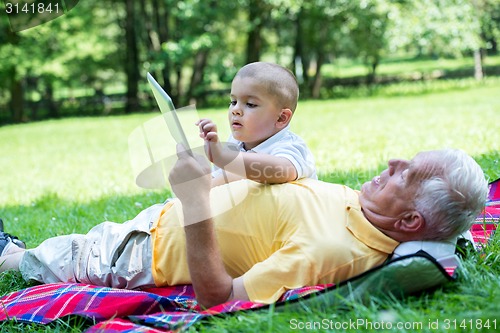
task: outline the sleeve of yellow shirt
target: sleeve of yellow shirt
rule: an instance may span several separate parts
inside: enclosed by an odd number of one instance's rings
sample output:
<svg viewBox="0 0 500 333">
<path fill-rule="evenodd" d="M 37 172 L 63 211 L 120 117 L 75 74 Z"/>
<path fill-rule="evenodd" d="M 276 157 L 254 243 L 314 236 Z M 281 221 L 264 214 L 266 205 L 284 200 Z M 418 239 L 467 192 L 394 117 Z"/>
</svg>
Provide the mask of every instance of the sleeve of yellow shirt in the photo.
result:
<svg viewBox="0 0 500 333">
<path fill-rule="evenodd" d="M 268 303 L 276 302 L 282 294 L 288 290 L 298 288 L 310 284 L 312 275 L 316 277 L 317 273 L 313 264 L 305 254 L 294 243 L 290 242 L 284 246 L 265 260 L 253 266 L 249 271 L 244 274 L 244 285 L 250 299 L 255 302 Z"/>
</svg>

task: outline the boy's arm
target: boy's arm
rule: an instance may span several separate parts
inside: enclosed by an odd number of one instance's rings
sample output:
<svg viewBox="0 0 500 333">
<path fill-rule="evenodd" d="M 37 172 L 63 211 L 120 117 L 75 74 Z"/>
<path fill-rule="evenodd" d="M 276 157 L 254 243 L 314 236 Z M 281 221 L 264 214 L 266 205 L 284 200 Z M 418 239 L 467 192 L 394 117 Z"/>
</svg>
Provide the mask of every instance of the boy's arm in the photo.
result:
<svg viewBox="0 0 500 333">
<path fill-rule="evenodd" d="M 291 161 L 284 157 L 258 153 L 240 152 L 240 155 L 236 158 L 240 158 L 243 160 L 244 170 L 244 174 L 238 173 L 242 171 L 241 168 L 232 168 L 230 163 L 226 168 L 230 172 L 238 174 L 252 180 L 262 183 L 276 184 L 277 183 L 283 183 L 296 180 L 297 176 L 297 171 Z"/>
<path fill-rule="evenodd" d="M 239 152 L 238 156 L 229 155 L 234 160 L 224 165 L 223 170 L 219 171 L 212 180 L 212 186 L 216 186 L 242 179 L 248 179 L 262 183 L 274 184 L 279 183 L 283 183 L 296 180 L 297 176 L 297 172 L 294 165 L 287 158 L 265 154 L 255 153 Z"/>
<path fill-rule="evenodd" d="M 226 177 L 218 175 L 213 182 L 214 186 L 245 178 L 258 182 L 271 184 L 278 183 L 283 183 L 295 180 L 298 175 L 296 168 L 290 160 L 284 157 L 267 154 L 234 151 L 221 144 L 217 132 L 217 127 L 210 119 L 201 119 L 197 124 L 200 128 L 200 136 L 206 141 L 206 152 L 209 160 L 219 167 L 226 171 Z"/>
<path fill-rule="evenodd" d="M 212 187 L 218 186 L 221 185 L 235 181 L 247 178 L 228 171 L 219 169 L 219 172 L 216 172 L 212 179 Z"/>
<path fill-rule="evenodd" d="M 182 203 L 186 240 L 187 259 L 191 279 L 199 304 L 207 308 L 233 299 L 249 300 L 243 284 L 242 277 L 234 279 L 226 272 L 217 243 L 213 222 L 211 215 L 209 196 L 211 187 L 211 180 L 210 167 L 205 158 L 198 155 L 191 156 L 178 144 L 178 160 L 170 172 L 169 179 L 174 192 Z"/>
</svg>

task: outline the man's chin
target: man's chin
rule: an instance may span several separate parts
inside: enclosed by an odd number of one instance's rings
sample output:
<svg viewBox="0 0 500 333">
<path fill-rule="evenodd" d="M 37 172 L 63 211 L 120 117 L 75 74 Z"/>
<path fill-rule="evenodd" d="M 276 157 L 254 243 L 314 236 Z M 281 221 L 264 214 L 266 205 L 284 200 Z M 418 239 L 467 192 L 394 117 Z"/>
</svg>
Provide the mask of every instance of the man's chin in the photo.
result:
<svg viewBox="0 0 500 333">
<path fill-rule="evenodd" d="M 369 182 L 366 182 L 362 184 L 360 190 L 360 195 L 362 195 L 366 192 L 368 185 L 369 187 Z"/>
</svg>

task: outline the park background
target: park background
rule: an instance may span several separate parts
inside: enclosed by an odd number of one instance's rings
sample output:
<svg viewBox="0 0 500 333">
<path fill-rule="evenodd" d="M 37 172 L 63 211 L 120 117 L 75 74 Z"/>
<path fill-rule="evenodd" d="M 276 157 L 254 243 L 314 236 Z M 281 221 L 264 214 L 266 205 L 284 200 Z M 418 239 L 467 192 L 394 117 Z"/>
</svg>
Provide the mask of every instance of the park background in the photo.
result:
<svg viewBox="0 0 500 333">
<path fill-rule="evenodd" d="M 27 30 L 13 32 L 6 15 L 0 14 L 0 216 L 6 223 L 7 231 L 20 236 L 31 248 L 49 237 L 76 232 L 83 233 L 102 220 L 125 221 L 144 208 L 171 195 L 168 189 L 148 190 L 137 188 L 130 164 L 128 137 L 135 129 L 159 114 L 147 83 L 146 72 L 151 72 L 174 98 L 177 107 L 195 103 L 200 115 L 215 119 L 224 135 L 228 134 L 225 122 L 230 82 L 237 69 L 248 62 L 260 60 L 277 62 L 295 71 L 301 85 L 301 96 L 291 129 L 304 138 L 315 155 L 321 180 L 339 182 L 357 188 L 385 168 L 388 157 L 410 158 L 420 150 L 450 147 L 463 149 L 477 160 L 489 181 L 500 177 L 500 57 L 497 44 L 500 34 L 500 0 L 331 1 L 269 0 L 213 1 L 108 1 L 80 0 L 66 15 Z M 215 318 L 189 329 L 195 332 L 282 332 L 291 331 L 290 320 L 347 322 L 355 318 L 378 322 L 382 320 L 411 323 L 448 320 L 467 321 L 453 332 L 498 331 L 500 256 L 498 236 L 480 253 L 470 253 L 456 283 L 401 300 L 373 297 L 367 304 L 353 303 L 346 309 L 306 309 L 299 313 L 246 313 L 228 318 Z M 89 326 L 89 322 L 67 318 L 47 327 L 9 322 L 0 323 L 1 332 L 80 332 Z M 4 273 L 0 278 L 0 295 L 29 286 L 16 273 Z M 479 320 L 484 324 L 489 319 L 490 327 L 469 326 Z M 442 326 L 437 331 L 450 332 Z"/>
<path fill-rule="evenodd" d="M 151 110 L 154 105 L 145 80 L 146 72 L 151 72 L 171 95 L 176 105 L 181 106 L 196 103 L 197 107 L 218 106 L 227 101 L 227 93 L 230 82 L 239 67 L 247 63 L 261 60 L 274 61 L 292 69 L 300 81 L 302 98 L 339 98 L 361 93 L 372 94 L 381 86 L 399 82 L 474 77 L 481 81 L 482 77 L 499 75 L 498 41 L 500 33 L 500 4 L 498 0 L 314 0 L 242 0 L 234 1 L 166 0 L 126 1 L 108 0 L 86 0 L 79 2 L 66 14 L 54 20 L 27 30 L 13 32 L 11 27 L 27 14 L 22 12 L 10 17 L 11 26 L 6 15 L 0 15 L 0 124 L 73 116 L 130 113 Z"/>
</svg>

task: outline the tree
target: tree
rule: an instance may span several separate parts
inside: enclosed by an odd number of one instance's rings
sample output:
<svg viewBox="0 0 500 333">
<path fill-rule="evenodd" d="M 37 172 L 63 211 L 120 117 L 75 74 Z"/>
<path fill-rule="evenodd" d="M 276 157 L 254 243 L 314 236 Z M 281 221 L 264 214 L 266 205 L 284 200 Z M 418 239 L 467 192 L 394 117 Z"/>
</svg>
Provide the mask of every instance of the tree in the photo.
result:
<svg viewBox="0 0 500 333">
<path fill-rule="evenodd" d="M 221 68 L 221 63 L 232 56 L 227 47 L 229 38 L 224 36 L 231 35 L 230 25 L 237 17 L 233 13 L 238 11 L 237 3 L 229 2 L 186 0 L 186 1 L 169 1 L 168 21 L 162 21 L 167 30 L 162 34 L 159 27 L 154 22 L 150 24 L 145 21 L 142 31 L 153 37 L 149 38 L 147 55 L 146 60 L 151 71 L 165 71 L 164 88 L 168 90 L 176 104 L 194 103 L 203 98 L 202 92 L 210 83 L 206 75 L 215 68 Z M 155 12 L 149 10 L 155 6 L 147 7 L 146 14 L 150 19 Z"/>
<path fill-rule="evenodd" d="M 320 95 L 320 91 L 322 84 L 322 75 L 321 70 L 323 65 L 328 61 L 335 58 L 342 50 L 348 37 L 349 32 L 345 25 L 348 19 L 350 11 L 357 5 L 357 1 L 341 0 L 337 0 L 332 7 L 331 1 L 322 0 L 318 0 L 314 3 L 304 2 L 300 10 L 301 22 L 299 27 L 302 34 L 298 38 L 302 38 L 300 59 L 302 58 L 305 66 L 304 73 L 305 81 L 310 83 L 308 87 L 312 97 L 317 99 Z M 310 68 L 312 63 L 314 66 L 312 79 L 308 78 Z"/>
<path fill-rule="evenodd" d="M 125 71 L 127 79 L 125 113 L 130 113 L 139 109 L 138 92 L 138 83 L 140 78 L 139 67 L 139 59 L 136 28 L 137 23 L 136 16 L 137 7 L 134 0 L 126 0 L 125 38 L 126 42 L 125 55 Z"/>
<path fill-rule="evenodd" d="M 10 107 L 12 114 L 9 121 L 18 122 L 37 118 L 42 107 L 49 117 L 59 117 L 60 107 L 55 102 L 55 91 L 64 88 L 88 86 L 95 89 L 98 84 L 101 88 L 105 82 L 114 78 L 113 72 L 120 66 L 121 62 L 117 61 L 118 48 L 116 43 L 112 42 L 118 31 L 117 26 L 112 24 L 113 17 L 109 14 L 108 3 L 101 3 L 94 0 L 88 0 L 79 4 L 72 10 L 66 14 L 54 20 L 18 33 L 12 33 L 8 27 L 2 26 L 0 39 L 5 39 L 6 43 L 0 43 L 0 53 L 4 58 L 0 63 L 0 74 L 11 79 Z"/>
<path fill-rule="evenodd" d="M 387 50 L 387 31 L 390 19 L 389 18 L 390 4 L 382 0 L 371 0 L 362 2 L 359 6 L 350 11 L 347 24 L 350 32 L 349 51 L 348 56 L 355 58 L 360 57 L 369 69 L 367 77 L 367 84 L 374 84 L 376 76 L 376 71 Z"/>
<path fill-rule="evenodd" d="M 388 37 L 390 51 L 404 50 L 416 53 L 420 55 L 459 57 L 478 49 L 481 45 L 480 36 L 481 27 L 480 22 L 472 2 L 468 0 L 418 0 L 414 1 L 403 1 L 394 5 L 390 11 L 391 22 L 390 33 Z"/>
<path fill-rule="evenodd" d="M 259 61 L 262 53 L 264 40 L 263 41 L 262 31 L 269 18 L 272 7 L 266 1 L 258 0 L 248 0 L 247 8 L 248 14 L 249 29 L 247 37 L 246 52 L 246 63 L 249 63 Z"/>
<path fill-rule="evenodd" d="M 10 109 L 10 114 L 5 118 L 9 118 L 15 122 L 20 122 L 24 120 L 24 97 L 23 74 L 25 62 L 23 59 L 17 59 L 20 53 L 18 49 L 24 46 L 24 41 L 19 33 L 11 30 L 10 24 L 5 20 L 0 21 L 0 75 L 8 80 L 1 80 L 1 87 L 8 90 L 10 99 L 8 105 Z"/>
<path fill-rule="evenodd" d="M 480 34 L 484 44 L 482 48 L 492 55 L 498 53 L 498 41 L 500 38 L 500 1 L 496 0 L 472 0 L 472 3 L 476 11 L 476 14 L 480 22 L 481 28 Z"/>
</svg>

